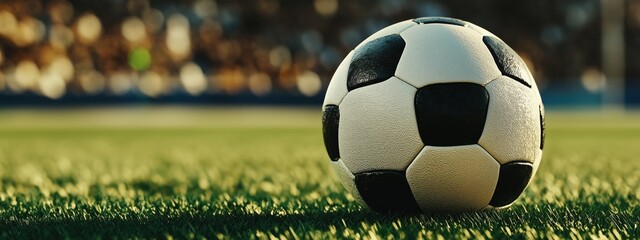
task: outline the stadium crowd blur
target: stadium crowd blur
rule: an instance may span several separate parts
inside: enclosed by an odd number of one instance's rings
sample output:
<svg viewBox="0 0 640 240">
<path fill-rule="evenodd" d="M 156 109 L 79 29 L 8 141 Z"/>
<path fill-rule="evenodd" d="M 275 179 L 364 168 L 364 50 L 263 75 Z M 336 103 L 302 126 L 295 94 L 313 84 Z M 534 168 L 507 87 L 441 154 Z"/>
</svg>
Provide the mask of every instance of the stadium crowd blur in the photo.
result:
<svg viewBox="0 0 640 240">
<path fill-rule="evenodd" d="M 31 98 L 64 99 L 69 96 L 138 99 L 151 99 L 171 96 L 196 97 L 229 96 L 267 99 L 271 96 L 291 96 L 295 99 L 313 98 L 320 99 L 336 67 L 348 52 L 368 35 L 394 22 L 421 16 L 449 16 L 471 21 L 495 33 L 520 53 L 530 67 L 543 91 L 550 86 L 576 86 L 593 93 L 600 92 L 606 81 L 601 69 L 600 34 L 601 36 L 599 0 L 533 1 L 487 0 L 483 1 L 347 0 L 191 0 L 179 1 L 157 0 L 5 0 L 0 3 L 0 96 L 10 99 L 27 96 Z M 632 42 L 640 25 L 640 1 L 627 1 L 627 40 Z M 626 74 L 640 76 L 632 60 Z M 629 44 L 629 48 L 640 46 Z"/>
</svg>

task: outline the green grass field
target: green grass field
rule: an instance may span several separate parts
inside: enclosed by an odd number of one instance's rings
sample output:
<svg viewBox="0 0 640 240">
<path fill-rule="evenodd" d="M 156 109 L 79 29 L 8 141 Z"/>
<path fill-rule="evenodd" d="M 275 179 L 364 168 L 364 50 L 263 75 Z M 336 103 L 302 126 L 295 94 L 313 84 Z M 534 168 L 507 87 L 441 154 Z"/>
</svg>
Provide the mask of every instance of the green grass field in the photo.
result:
<svg viewBox="0 0 640 240">
<path fill-rule="evenodd" d="M 547 114 L 548 133 L 543 160 L 535 180 L 510 209 L 451 215 L 420 215 L 416 216 L 384 215 L 371 212 L 356 203 L 342 187 L 333 174 L 323 146 L 320 127 L 320 109 L 131 107 L 132 108 L 0 110 L 0 238 L 203 238 L 372 238 L 557 238 L 640 238 L 640 114 L 610 114 L 552 111 Z"/>
</svg>

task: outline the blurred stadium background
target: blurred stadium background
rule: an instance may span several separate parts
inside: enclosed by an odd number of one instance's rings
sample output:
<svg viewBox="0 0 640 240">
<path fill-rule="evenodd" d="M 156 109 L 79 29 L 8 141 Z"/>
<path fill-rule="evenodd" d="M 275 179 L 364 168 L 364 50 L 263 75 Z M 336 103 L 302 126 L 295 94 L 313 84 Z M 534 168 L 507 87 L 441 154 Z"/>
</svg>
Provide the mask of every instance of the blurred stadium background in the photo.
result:
<svg viewBox="0 0 640 240">
<path fill-rule="evenodd" d="M 458 238 L 521 239 L 640 239 L 640 160 L 640 110 L 620 111 L 640 104 L 640 0 L 425 0 L 61 0 L 0 0 L 0 239 L 184 238 L 279 239 L 375 238 L 382 239 Z M 452 216 L 423 215 L 412 217 L 381 216 L 367 211 L 341 185 L 332 171 L 322 140 L 320 105 L 334 70 L 351 49 L 370 34 L 392 23 L 417 17 L 438 15 L 470 20 L 498 35 L 521 55 L 533 72 L 548 111 L 545 120 L 548 131 L 543 160 L 536 178 L 515 205 L 503 212 L 489 211 Z"/>
<path fill-rule="evenodd" d="M 640 22 L 640 0 L 577 0 L 555 1 L 547 0 L 522 2 L 505 0 L 462 1 L 378 0 L 374 1 L 318 0 L 191 0 L 179 1 L 157 0 L 5 0 L 0 3 L 0 105 L 70 105 L 91 103 L 122 104 L 134 103 L 287 104 L 315 105 L 320 103 L 333 72 L 343 57 L 366 36 L 394 22 L 422 16 L 450 16 L 474 22 L 501 37 L 523 57 L 535 76 L 547 106 L 599 106 L 608 104 L 632 106 L 640 104 L 640 53 Z"/>
</svg>

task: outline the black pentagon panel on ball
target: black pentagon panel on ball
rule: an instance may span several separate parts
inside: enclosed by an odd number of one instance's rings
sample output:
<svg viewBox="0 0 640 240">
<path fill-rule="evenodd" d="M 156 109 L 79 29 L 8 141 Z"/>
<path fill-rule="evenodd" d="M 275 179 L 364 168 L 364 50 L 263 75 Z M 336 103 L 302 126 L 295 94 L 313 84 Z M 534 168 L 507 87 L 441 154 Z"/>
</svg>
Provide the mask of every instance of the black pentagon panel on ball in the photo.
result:
<svg viewBox="0 0 640 240">
<path fill-rule="evenodd" d="M 502 74 L 510 77 L 528 87 L 531 88 L 531 82 L 533 81 L 530 76 L 529 71 L 525 63 L 515 51 L 500 39 L 494 36 L 484 36 L 483 41 L 487 47 L 488 47 Z"/>
<path fill-rule="evenodd" d="M 338 106 L 334 105 L 326 105 L 323 112 L 322 121 L 322 125 L 323 135 L 325 147 L 329 156 L 332 161 L 338 161 L 340 157 L 338 143 L 338 139 L 339 119 L 340 115 Z"/>
<path fill-rule="evenodd" d="M 429 85 L 419 89 L 415 97 L 415 107 L 419 133 L 424 144 L 431 146 L 451 146 L 476 144 L 481 137 L 485 124 L 489 100 L 489 95 L 487 91 L 483 86 L 472 83 L 444 83 Z"/>
<path fill-rule="evenodd" d="M 533 165 L 529 162 L 515 161 L 502 165 L 500 169 L 500 173 L 497 185 L 490 203 L 491 206 L 496 207 L 500 207 L 508 205 L 515 201 L 524 190 L 532 176 Z"/>
<path fill-rule="evenodd" d="M 381 37 L 371 41 L 356 50 L 352 59 L 348 72 L 347 83 L 347 87 L 349 91 L 361 87 L 381 82 L 386 80 L 394 76 L 397 66 L 405 46 L 405 42 L 400 35 L 396 34 Z"/>
<path fill-rule="evenodd" d="M 372 172 L 366 172 L 355 174 L 355 181 L 358 191 L 362 198 L 373 211 L 380 212 L 396 212 L 413 213 L 421 211 L 412 193 L 404 172 L 398 171 L 374 171 Z"/>
<path fill-rule="evenodd" d="M 545 121 L 544 110 L 542 106 L 541 105 L 539 109 L 540 119 L 541 136 L 540 143 L 540 148 L 541 150 L 544 149 L 544 145 L 546 134 L 545 125 Z"/>
<path fill-rule="evenodd" d="M 461 26 L 465 26 L 466 22 L 465 21 L 453 18 L 443 17 L 423 17 L 419 18 L 413 19 L 413 22 L 420 24 L 438 23 L 445 24 L 449 24 Z"/>
</svg>

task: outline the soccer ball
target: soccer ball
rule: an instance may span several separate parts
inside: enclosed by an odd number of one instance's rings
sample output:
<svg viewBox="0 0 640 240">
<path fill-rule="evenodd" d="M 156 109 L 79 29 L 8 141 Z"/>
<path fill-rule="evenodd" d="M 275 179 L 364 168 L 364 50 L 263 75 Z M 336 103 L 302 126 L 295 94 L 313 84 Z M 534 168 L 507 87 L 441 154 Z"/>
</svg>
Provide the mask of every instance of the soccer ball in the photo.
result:
<svg viewBox="0 0 640 240">
<path fill-rule="evenodd" d="M 344 185 L 359 201 L 375 211 L 384 212 L 455 212 L 507 207 L 515 201 L 532 179 L 541 161 L 545 133 L 543 105 L 535 81 L 522 59 L 502 40 L 486 30 L 462 20 L 440 17 L 427 17 L 400 22 L 383 29 L 364 40 L 340 64 L 331 80 L 323 105 L 323 130 L 324 142 L 333 167 Z"/>
</svg>

